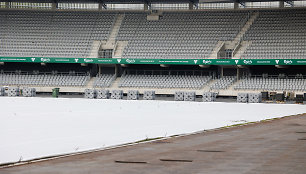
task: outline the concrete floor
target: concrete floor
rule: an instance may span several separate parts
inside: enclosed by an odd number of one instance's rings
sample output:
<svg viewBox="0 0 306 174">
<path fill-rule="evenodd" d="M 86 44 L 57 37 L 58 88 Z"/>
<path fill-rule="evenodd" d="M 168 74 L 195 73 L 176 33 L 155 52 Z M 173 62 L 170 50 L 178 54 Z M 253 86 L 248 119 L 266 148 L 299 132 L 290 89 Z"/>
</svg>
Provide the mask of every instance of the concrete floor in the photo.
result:
<svg viewBox="0 0 306 174">
<path fill-rule="evenodd" d="M 99 174 L 103 173 L 108 174 L 168 174 L 172 173 L 179 174 L 195 173 L 222 174 L 253 174 L 257 173 L 270 174 L 306 174 L 306 114 L 303 115 L 288 117 L 271 121 L 224 129 L 210 131 L 191 135 L 135 145 L 79 155 L 13 167 L 0 169 L 1 174 L 65 174 Z"/>
</svg>

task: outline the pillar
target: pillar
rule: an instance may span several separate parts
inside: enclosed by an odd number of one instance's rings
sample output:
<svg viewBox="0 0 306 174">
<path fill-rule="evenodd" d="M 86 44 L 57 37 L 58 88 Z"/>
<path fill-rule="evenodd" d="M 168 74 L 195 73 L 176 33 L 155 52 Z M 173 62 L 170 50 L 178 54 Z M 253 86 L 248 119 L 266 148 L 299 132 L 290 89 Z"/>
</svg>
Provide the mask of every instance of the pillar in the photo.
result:
<svg viewBox="0 0 306 174">
<path fill-rule="evenodd" d="M 57 8 L 57 3 L 52 3 L 52 7 L 51 8 L 52 10 L 56 10 Z"/>
<path fill-rule="evenodd" d="M 189 2 L 189 10 L 193 10 L 193 3 L 191 2 Z"/>
<path fill-rule="evenodd" d="M 115 64 L 115 76 L 118 77 L 118 73 L 119 75 L 118 71 L 119 72 L 118 68 L 119 69 L 120 64 Z"/>
<path fill-rule="evenodd" d="M 102 67 L 101 69 L 101 64 L 98 64 L 98 74 L 101 75 L 102 73 L 101 74 Z"/>
<path fill-rule="evenodd" d="M 234 9 L 238 9 L 239 7 L 239 3 L 238 2 L 234 2 Z"/>
<path fill-rule="evenodd" d="M 148 10 L 149 9 L 148 6 L 149 6 L 148 3 L 144 3 L 144 10 Z"/>
<path fill-rule="evenodd" d="M 241 68 L 237 67 L 237 80 L 241 79 L 240 78 L 240 69 Z"/>
<path fill-rule="evenodd" d="M 224 69 L 222 65 L 218 66 L 218 71 L 221 79 L 221 77 L 223 77 L 224 72 L 223 74 L 224 70 Z"/>
<path fill-rule="evenodd" d="M 284 8 L 284 3 L 286 2 L 282 1 L 279 1 L 279 8 Z"/>
<path fill-rule="evenodd" d="M 10 6 L 9 2 L 5 2 L 5 8 L 9 8 Z"/>
</svg>

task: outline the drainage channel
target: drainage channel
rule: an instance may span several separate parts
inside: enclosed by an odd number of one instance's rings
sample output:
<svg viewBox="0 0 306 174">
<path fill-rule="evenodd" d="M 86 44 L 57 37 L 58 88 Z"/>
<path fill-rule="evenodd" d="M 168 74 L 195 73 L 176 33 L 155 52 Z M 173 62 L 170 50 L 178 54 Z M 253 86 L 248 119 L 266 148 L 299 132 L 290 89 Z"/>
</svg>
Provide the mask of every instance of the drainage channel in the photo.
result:
<svg viewBox="0 0 306 174">
<path fill-rule="evenodd" d="M 199 152 L 213 152 L 211 153 L 218 152 L 224 152 L 226 151 L 216 150 L 196 150 Z"/>
<path fill-rule="evenodd" d="M 147 164 L 147 162 L 143 161 L 131 161 L 119 160 L 115 160 L 116 163 L 125 163 L 138 164 Z"/>
<path fill-rule="evenodd" d="M 160 159 L 160 161 L 173 162 L 193 162 L 193 160 L 177 159 Z"/>
</svg>

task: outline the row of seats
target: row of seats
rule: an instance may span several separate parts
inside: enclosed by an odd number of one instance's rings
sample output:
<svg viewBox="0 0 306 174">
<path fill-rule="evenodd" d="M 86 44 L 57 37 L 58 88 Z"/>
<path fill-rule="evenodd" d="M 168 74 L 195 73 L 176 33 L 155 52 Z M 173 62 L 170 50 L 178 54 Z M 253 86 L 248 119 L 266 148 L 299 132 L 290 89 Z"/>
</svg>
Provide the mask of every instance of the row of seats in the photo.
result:
<svg viewBox="0 0 306 174">
<path fill-rule="evenodd" d="M 69 86 L 74 87 L 81 86 L 85 86 L 88 82 L 90 80 L 90 76 L 86 75 L 35 75 L 5 74 L 0 74 L 0 85 L 4 86 L 7 85 L 29 86 Z"/>
<path fill-rule="evenodd" d="M 180 75 L 133 75 L 129 74 L 121 77 L 121 80 L 119 84 L 119 87 L 126 87 L 147 88 L 182 88 L 199 89 L 201 88 L 209 82 L 212 78 L 209 76 L 202 76 Z"/>
<path fill-rule="evenodd" d="M 240 80 L 240 82 L 236 85 L 234 87 L 235 90 L 268 90 L 273 91 L 278 90 L 285 91 L 289 90 L 290 91 L 306 91 L 306 79 L 290 79 L 270 78 L 260 78 L 256 77 L 258 78 L 247 78 Z"/>
<path fill-rule="evenodd" d="M 98 88 L 96 87 L 101 88 L 110 87 L 113 81 L 115 80 L 116 76 L 113 74 L 104 74 L 100 75 L 97 75 L 94 83 L 93 87 Z"/>
<path fill-rule="evenodd" d="M 217 90 L 224 90 L 226 89 L 234 83 L 237 79 L 235 76 L 224 76 L 218 79 L 217 80 L 214 84 L 211 85 L 210 89 Z"/>
<path fill-rule="evenodd" d="M 231 41 L 235 38 L 249 18 L 251 12 L 247 10 L 235 11 L 232 10 L 228 11 L 201 11 L 163 12 L 158 21 L 147 21 L 148 12 L 126 12 L 116 38 L 117 41 L 128 41 L 128 45 L 124 48 L 122 58 L 164 59 L 175 58 L 180 59 L 209 58 L 218 41 Z M 59 57 L 84 58 L 90 56 L 94 41 L 107 40 L 118 16 L 124 12 L 71 11 L 24 11 L 4 10 L 0 12 L 0 56 L 23 57 Z M 283 58 L 304 59 L 306 56 L 306 20 L 306 11 L 303 9 L 284 9 L 282 10 L 261 10 L 257 18 L 243 37 L 243 41 L 252 41 L 244 53 L 240 58 L 252 59 Z"/>
<path fill-rule="evenodd" d="M 246 11 L 228 11 L 224 12 L 164 12 L 159 21 L 148 21 L 147 18 L 148 13 L 127 13 L 121 26 L 117 40 L 128 41 L 128 45 L 123 52 L 123 58 L 141 58 L 148 59 L 161 58 L 165 59 L 170 58 L 182 59 L 205 58 L 209 57 L 213 49 L 219 40 L 232 40 L 237 35 L 240 30 L 241 25 L 246 19 L 248 12 Z"/>
<path fill-rule="evenodd" d="M 253 41 L 242 56 L 242 58 L 251 59 L 284 59 L 288 58 L 297 59 L 306 59 L 306 43 L 305 45 L 306 37 L 306 19 L 306 11 L 301 9 L 292 11 L 290 10 L 266 11 L 260 12 L 258 17 L 244 36 L 244 40 Z"/>
<path fill-rule="evenodd" d="M 58 57 L 85 58 L 89 56 L 91 51 L 94 40 L 106 40 L 109 34 L 117 13 L 111 12 L 105 13 L 95 12 L 51 11 L 0 11 L 0 56 L 23 57 Z"/>
</svg>

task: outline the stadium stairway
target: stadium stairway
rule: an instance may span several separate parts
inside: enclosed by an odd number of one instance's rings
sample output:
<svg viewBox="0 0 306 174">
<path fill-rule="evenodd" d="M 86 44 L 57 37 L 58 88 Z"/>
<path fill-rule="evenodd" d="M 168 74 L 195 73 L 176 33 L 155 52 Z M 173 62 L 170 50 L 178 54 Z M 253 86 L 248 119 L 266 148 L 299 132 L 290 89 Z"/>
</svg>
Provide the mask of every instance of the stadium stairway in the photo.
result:
<svg viewBox="0 0 306 174">
<path fill-rule="evenodd" d="M 90 54 L 89 54 L 88 58 L 98 58 L 98 52 L 101 45 L 101 41 L 93 41 L 93 42 Z"/>
<path fill-rule="evenodd" d="M 248 47 L 248 46 L 252 44 L 252 41 L 242 41 L 238 47 L 233 51 L 233 58 L 236 59 L 240 59 L 241 57 Z"/>
<path fill-rule="evenodd" d="M 122 56 L 124 49 L 128 44 L 128 41 L 117 41 L 115 46 L 113 58 L 122 58 Z"/>
<path fill-rule="evenodd" d="M 207 92 L 211 91 L 210 87 L 215 83 L 217 82 L 217 79 L 214 79 L 209 82 L 202 88 L 203 92 Z"/>
<path fill-rule="evenodd" d="M 119 89 L 119 84 L 121 80 L 121 77 L 117 77 L 113 82 L 109 88 L 110 89 Z"/>
<path fill-rule="evenodd" d="M 124 18 L 124 14 L 118 14 L 116 19 L 112 27 L 111 31 L 105 44 L 103 44 L 101 48 L 104 49 L 111 49 L 115 50 L 116 44 L 116 39 L 120 29 L 120 27 Z"/>
<path fill-rule="evenodd" d="M 236 45 L 241 41 L 246 32 L 250 29 L 251 25 L 252 25 L 259 15 L 259 12 L 256 12 L 252 14 L 251 15 L 248 20 L 243 27 L 234 40 L 233 39 L 233 44 Z"/>
<path fill-rule="evenodd" d="M 238 58 L 242 57 L 241 56 L 247 48 L 251 43 L 250 41 L 242 41 L 243 37 L 245 34 L 250 28 L 259 15 L 259 12 L 255 12 L 250 14 L 245 23 L 244 26 L 241 27 L 241 29 L 235 38 L 231 41 L 218 41 L 218 42 L 210 55 L 210 58 L 215 59 L 219 58 L 218 57 L 218 53 L 222 52 L 227 49 L 229 49 L 233 50 L 233 57 Z"/>
<path fill-rule="evenodd" d="M 225 41 L 218 41 L 218 42 L 215 47 L 212 51 L 210 55 L 210 58 L 213 59 L 217 59 L 218 57 L 218 53 L 224 45 Z"/>
<path fill-rule="evenodd" d="M 94 84 L 95 80 L 96 82 L 96 77 L 92 77 L 88 82 L 86 86 L 84 87 L 87 88 L 93 88 Z"/>
</svg>

